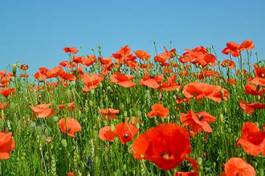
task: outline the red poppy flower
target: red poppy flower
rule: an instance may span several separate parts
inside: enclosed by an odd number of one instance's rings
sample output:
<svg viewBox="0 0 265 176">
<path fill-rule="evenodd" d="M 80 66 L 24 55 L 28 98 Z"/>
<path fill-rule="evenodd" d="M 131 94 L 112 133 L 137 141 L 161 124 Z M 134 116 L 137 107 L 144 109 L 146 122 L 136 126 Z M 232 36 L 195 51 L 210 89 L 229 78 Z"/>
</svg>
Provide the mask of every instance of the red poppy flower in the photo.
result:
<svg viewBox="0 0 265 176">
<path fill-rule="evenodd" d="M 265 78 L 259 77 L 253 77 L 255 78 L 250 78 L 248 81 L 248 83 L 258 86 L 262 86 L 265 87 Z"/>
<path fill-rule="evenodd" d="M 185 63 L 189 62 L 191 63 L 200 65 L 200 66 L 204 67 L 208 65 L 215 65 L 216 59 L 216 58 L 213 54 L 209 53 L 205 47 L 201 46 L 194 48 L 191 50 L 186 50 L 183 54 L 179 59 L 180 62 Z"/>
<path fill-rule="evenodd" d="M 256 172 L 254 168 L 249 164 L 247 162 L 240 158 L 231 158 L 225 163 L 224 168 L 224 173 L 220 174 L 223 176 L 256 176 Z"/>
<path fill-rule="evenodd" d="M 240 106 L 245 113 L 250 114 L 254 113 L 256 109 L 265 109 L 265 104 L 261 103 L 247 103 L 244 101 L 240 101 Z"/>
<path fill-rule="evenodd" d="M 198 173 L 196 172 L 178 172 L 174 175 L 177 176 L 198 176 Z"/>
<path fill-rule="evenodd" d="M 79 56 L 73 56 L 72 61 L 77 64 L 82 63 L 83 57 Z"/>
<path fill-rule="evenodd" d="M 58 77 L 61 73 L 62 72 L 64 71 L 62 67 L 61 66 L 57 66 L 53 68 L 49 70 L 48 70 L 46 74 L 47 78 L 54 78 Z"/>
<path fill-rule="evenodd" d="M 58 105 L 58 108 L 61 110 L 67 108 L 70 110 L 74 110 L 75 106 L 74 102 L 73 102 L 66 104 L 62 104 Z"/>
<path fill-rule="evenodd" d="M 239 51 L 246 50 L 252 50 L 255 46 L 252 40 L 247 40 L 243 41 L 240 45 L 239 49 L 241 50 Z"/>
<path fill-rule="evenodd" d="M 169 65 L 167 62 L 168 60 L 174 58 L 176 55 L 176 49 L 174 48 L 169 51 L 165 48 L 164 47 L 164 52 L 163 52 L 159 54 L 154 57 L 155 62 L 158 62 L 160 65 L 165 66 Z"/>
<path fill-rule="evenodd" d="M 73 62 L 63 61 L 58 64 L 63 67 L 72 68 L 76 67 L 76 63 Z"/>
<path fill-rule="evenodd" d="M 12 136 L 12 133 L 8 132 L 9 133 L 1 132 L 0 133 L 0 160 L 10 159 L 8 158 L 10 158 L 10 154 L 15 148 L 15 142 Z"/>
<path fill-rule="evenodd" d="M 199 80 L 209 77 L 215 77 L 219 78 L 220 77 L 220 73 L 216 71 L 208 69 L 205 69 L 198 73 L 198 76 L 197 76 Z"/>
<path fill-rule="evenodd" d="M 187 103 L 191 100 L 188 98 L 176 98 L 176 103 L 179 104 L 183 103 Z"/>
<path fill-rule="evenodd" d="M 64 50 L 65 53 L 76 54 L 78 51 L 76 48 L 72 47 L 65 47 Z"/>
<path fill-rule="evenodd" d="M 7 97 L 12 94 L 16 92 L 16 88 L 2 88 L 4 89 L 0 89 L 0 94 L 4 96 L 5 97 Z"/>
<path fill-rule="evenodd" d="M 258 77 L 265 78 L 265 67 L 260 67 L 259 65 L 255 64 L 254 65 L 254 72 L 256 77 Z"/>
<path fill-rule="evenodd" d="M 227 67 L 231 69 L 235 68 L 235 62 L 229 59 L 225 59 L 221 64 L 222 67 Z"/>
<path fill-rule="evenodd" d="M 72 73 L 67 73 L 67 72 L 63 70 L 60 72 L 60 77 L 64 80 L 73 81 L 77 80 L 76 79 L 75 75 Z"/>
<path fill-rule="evenodd" d="M 150 118 L 157 116 L 162 118 L 166 118 L 169 114 L 169 109 L 165 107 L 161 104 L 155 104 L 153 105 L 152 106 L 152 111 L 147 114 L 147 117 Z"/>
<path fill-rule="evenodd" d="M 264 155 L 265 157 L 265 131 L 260 131 L 256 124 L 251 122 L 244 122 L 243 125 L 240 139 L 237 142 L 237 144 L 241 146 L 245 152 L 251 155 L 256 156 L 260 154 L 260 153 Z M 265 130 L 265 125 L 264 128 Z"/>
<path fill-rule="evenodd" d="M 75 137 L 75 133 L 80 132 L 81 130 L 81 126 L 77 120 L 73 118 L 62 118 L 64 119 L 60 119 L 58 123 L 60 129 L 62 133 L 66 133 L 67 135 L 71 137 Z"/>
<path fill-rule="evenodd" d="M 245 94 L 250 94 L 254 96 L 258 96 L 258 95 L 260 96 L 264 94 L 265 94 L 265 86 L 264 88 L 260 86 L 251 84 L 249 84 L 249 83 L 245 85 Z"/>
<path fill-rule="evenodd" d="M 227 83 L 231 85 L 236 85 L 237 82 L 236 79 L 232 78 L 230 78 L 226 80 Z"/>
<path fill-rule="evenodd" d="M 110 58 L 99 58 L 101 65 L 102 69 L 101 67 L 101 74 L 106 75 L 110 72 L 114 65 L 112 62 L 112 59 Z"/>
<path fill-rule="evenodd" d="M 86 92 L 90 91 L 91 90 L 96 88 L 101 82 L 102 80 L 103 82 L 104 77 L 100 75 L 96 74 L 90 75 L 86 73 L 82 75 L 82 78 L 81 78 L 84 83 L 83 91 Z"/>
<path fill-rule="evenodd" d="M 119 110 L 117 109 L 109 108 L 105 108 L 107 109 L 100 109 L 99 111 L 100 115 L 104 117 L 104 118 L 108 120 L 112 120 L 116 118 L 117 114 L 119 114 Z"/>
<path fill-rule="evenodd" d="M 154 89 L 158 89 L 160 87 L 160 83 L 161 83 L 163 79 L 163 75 L 149 76 L 151 75 L 145 75 L 140 81 L 140 83 L 141 85 L 149 87 Z"/>
<path fill-rule="evenodd" d="M 181 86 L 180 85 L 176 83 L 176 75 L 171 75 L 173 76 L 168 77 L 166 81 L 162 82 L 162 83 L 159 88 L 159 90 L 165 91 L 169 91 L 180 90 Z"/>
<path fill-rule="evenodd" d="M 133 81 L 132 82 L 133 76 L 131 75 L 127 75 L 119 72 L 115 72 L 117 73 L 112 74 L 110 79 L 111 81 L 112 82 L 117 84 L 121 86 L 126 88 L 133 87 L 136 85 Z"/>
<path fill-rule="evenodd" d="M 138 136 L 138 138 L 133 142 L 132 146 L 132 150 L 134 158 L 139 159 L 143 159 L 148 160 L 152 162 L 162 169 L 167 170 L 172 169 L 178 166 L 187 156 L 191 151 L 191 146 L 188 132 L 183 128 L 173 123 L 164 123 L 166 124 L 161 124 L 155 127 L 150 128 L 144 133 Z"/>
<path fill-rule="evenodd" d="M 139 58 L 143 60 L 149 60 L 150 56 L 151 55 L 146 52 L 147 51 L 141 50 L 136 50 L 135 53 L 135 55 Z"/>
<path fill-rule="evenodd" d="M 226 54 L 231 54 L 232 56 L 237 57 L 240 55 L 240 45 L 237 44 L 237 43 L 230 41 L 232 42 L 228 42 L 226 45 L 226 49 L 225 47 L 222 51 L 222 53 L 228 55 Z"/>
<path fill-rule="evenodd" d="M 29 66 L 26 64 L 21 64 L 20 67 L 20 69 L 25 71 L 28 70 Z"/>
<path fill-rule="evenodd" d="M 1 71 L 0 74 L 0 87 L 4 87 L 8 86 L 13 76 L 13 74 L 11 73 L 9 73 L 5 71 Z"/>
<path fill-rule="evenodd" d="M 34 78 L 40 81 L 43 81 L 47 79 L 47 76 L 48 68 L 44 67 L 40 67 L 38 71 L 38 73 L 37 71 L 34 75 Z"/>
<path fill-rule="evenodd" d="M 137 133 L 138 132 L 138 128 L 134 125 L 129 123 L 123 122 L 125 123 L 120 123 L 115 126 L 115 128 L 114 132 L 120 140 L 122 144 L 124 144 L 131 141 L 133 138 Z"/>
<path fill-rule="evenodd" d="M 102 127 L 99 131 L 99 138 L 104 141 L 106 141 L 113 142 L 113 141 L 116 136 L 116 133 L 115 135 L 114 130 L 112 130 L 111 126 L 104 126 L 106 127 Z"/>
<path fill-rule="evenodd" d="M 130 61 L 135 61 L 136 58 L 133 54 L 132 56 L 131 50 L 128 45 L 125 45 L 125 46 L 121 48 L 118 52 L 112 54 L 113 57 L 120 63 L 125 64 L 129 62 Z"/>
<path fill-rule="evenodd" d="M 72 172 L 68 172 L 66 176 L 74 176 L 76 175 Z"/>
<path fill-rule="evenodd" d="M 46 118 L 52 116 L 54 111 L 51 107 L 50 109 L 51 103 L 47 104 L 41 104 L 31 107 L 32 111 L 35 113 L 36 117 L 41 118 Z"/>
<path fill-rule="evenodd" d="M 96 62 L 97 57 L 94 55 L 89 55 L 86 57 L 82 57 L 81 63 L 86 66 L 88 67 L 92 65 Z"/>
<path fill-rule="evenodd" d="M 195 135 L 202 131 L 209 133 L 213 132 L 212 131 L 212 129 L 209 124 L 210 123 L 212 123 L 216 121 L 216 119 L 215 117 L 210 115 L 209 113 L 205 112 L 200 112 L 196 113 L 191 110 L 186 114 L 185 113 L 181 113 L 180 120 L 181 124 L 182 122 L 184 126 L 188 126 L 189 127 L 191 131 L 190 131 L 192 135 Z"/>
<path fill-rule="evenodd" d="M 214 101 L 219 103 L 223 100 L 227 100 L 229 95 L 229 92 L 225 89 L 219 86 L 212 85 L 204 83 L 197 82 L 193 82 L 186 85 L 182 91 L 186 98 L 193 98 L 193 97 L 199 100 L 205 97 L 210 99 Z"/>
</svg>

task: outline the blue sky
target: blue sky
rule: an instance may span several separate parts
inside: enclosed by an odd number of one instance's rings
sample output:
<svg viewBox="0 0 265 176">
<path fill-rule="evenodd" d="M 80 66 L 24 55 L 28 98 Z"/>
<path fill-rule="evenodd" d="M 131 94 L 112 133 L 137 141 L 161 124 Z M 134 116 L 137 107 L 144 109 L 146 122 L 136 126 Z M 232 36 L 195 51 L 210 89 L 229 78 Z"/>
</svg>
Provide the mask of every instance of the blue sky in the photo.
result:
<svg viewBox="0 0 265 176">
<path fill-rule="evenodd" d="M 164 46 L 169 46 L 171 40 L 173 46 L 176 47 L 178 52 L 182 53 L 183 49 L 195 47 L 199 45 L 209 46 L 213 45 L 219 51 L 218 55 L 220 59 L 226 57 L 221 54 L 220 50 L 225 47 L 226 42 L 230 40 L 240 42 L 245 39 L 252 39 L 261 58 L 265 59 L 265 0 L 224 0 L 220 1 L 206 0 L 187 0 L 183 1 L 175 0 L 99 0 L 92 1 L 86 0 L 64 1 L 56 0 L 24 0 L 22 1 L 14 0 L 1 1 L 0 12 L 0 57 L 1 69 L 8 68 L 8 65 L 17 62 L 29 64 L 32 71 L 36 71 L 38 67 L 42 66 L 53 67 L 60 61 L 68 57 L 63 52 L 63 48 L 67 46 L 82 47 L 81 54 L 87 54 L 91 53 L 91 48 L 95 48 L 99 45 L 103 47 L 103 55 L 109 56 L 123 45 L 128 44 L 133 50 L 140 49 L 144 49 L 154 55 L 153 41 L 156 41 L 157 45 L 160 49 Z"/>
</svg>

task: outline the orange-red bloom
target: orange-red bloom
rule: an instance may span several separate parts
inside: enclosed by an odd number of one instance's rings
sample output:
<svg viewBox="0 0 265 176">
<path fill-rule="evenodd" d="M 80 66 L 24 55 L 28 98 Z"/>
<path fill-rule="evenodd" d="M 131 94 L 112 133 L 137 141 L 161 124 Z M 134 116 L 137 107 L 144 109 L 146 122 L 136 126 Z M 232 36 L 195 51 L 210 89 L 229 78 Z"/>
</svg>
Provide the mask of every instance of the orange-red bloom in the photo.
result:
<svg viewBox="0 0 265 176">
<path fill-rule="evenodd" d="M 264 155 L 265 157 L 265 126 L 263 127 L 264 129 L 264 131 L 260 131 L 260 130 L 255 123 L 251 122 L 244 122 L 243 125 L 240 139 L 237 142 L 237 144 L 241 146 L 245 152 L 251 155 L 256 156 L 260 154 Z"/>
<path fill-rule="evenodd" d="M 198 73 L 198 76 L 197 76 L 199 80 L 201 80 L 208 77 L 215 77 L 219 78 L 220 77 L 220 73 L 216 71 L 208 69 L 205 69 Z"/>
<path fill-rule="evenodd" d="M 126 64 L 130 62 L 134 62 L 136 58 L 131 52 L 131 50 L 128 45 L 125 45 L 125 46 L 121 48 L 118 52 L 112 54 L 112 55 L 118 62 L 122 64 Z"/>
<path fill-rule="evenodd" d="M 224 173 L 221 174 L 221 176 L 256 176 L 256 172 L 254 168 L 249 164 L 247 162 L 240 158 L 231 158 L 225 163 L 224 168 Z"/>
<path fill-rule="evenodd" d="M 43 81 L 47 79 L 47 76 L 48 68 L 44 67 L 40 67 L 38 71 L 38 73 L 37 71 L 34 75 L 34 78 L 40 81 Z"/>
<path fill-rule="evenodd" d="M 180 90 L 181 86 L 180 85 L 176 83 L 176 75 L 171 75 L 173 76 L 168 77 L 166 81 L 162 82 L 162 83 L 159 88 L 160 90 L 165 91 L 169 91 Z"/>
<path fill-rule="evenodd" d="M 66 176 L 75 176 L 74 172 L 68 172 Z"/>
<path fill-rule="evenodd" d="M 139 159 L 143 159 L 148 160 L 154 163 L 163 170 L 167 170 L 172 169 L 178 166 L 187 156 L 191 151 L 191 146 L 188 132 L 183 128 L 173 123 L 164 123 L 166 124 L 161 124 L 155 127 L 150 128 L 144 133 L 138 136 L 138 138 L 133 142 L 132 146 L 132 150 L 134 158 Z"/>
<path fill-rule="evenodd" d="M 168 91 L 179 90 L 181 86 L 180 85 L 176 83 L 176 75 L 169 76 L 166 81 L 162 82 L 163 80 L 163 75 L 149 76 L 151 75 L 145 75 L 140 81 L 140 83 L 141 85 L 149 87 L 154 89 L 158 89 L 164 91 Z"/>
<path fill-rule="evenodd" d="M 137 133 L 138 132 L 138 128 L 133 124 L 131 123 L 124 122 L 117 124 L 115 127 L 115 129 L 112 129 L 111 126 L 107 126 L 103 127 L 99 130 L 99 138 L 104 141 L 107 141 L 112 142 L 116 136 L 117 137 L 118 137 L 122 144 L 127 144 L 125 143 L 130 142 Z"/>
<path fill-rule="evenodd" d="M 226 49 L 225 47 L 222 51 L 223 54 L 230 54 L 235 57 L 238 57 L 240 54 L 240 45 L 239 45 L 236 43 L 231 41 L 226 44 Z"/>
<path fill-rule="evenodd" d="M 81 63 L 86 66 L 88 67 L 92 65 L 96 62 L 96 56 L 94 55 L 88 55 L 88 56 L 83 58 L 83 56 L 81 62 Z"/>
<path fill-rule="evenodd" d="M 229 95 L 229 91 L 219 86 L 211 85 L 206 83 L 194 82 L 186 85 L 183 90 L 183 94 L 184 94 L 186 98 L 193 98 L 193 97 L 199 100 L 205 97 L 210 99 L 214 101 L 219 103 L 220 102 L 223 100 L 227 100 Z"/>
<path fill-rule="evenodd" d="M 64 50 L 65 53 L 76 54 L 78 51 L 79 50 L 73 47 L 65 47 Z"/>
<path fill-rule="evenodd" d="M 254 113 L 256 109 L 265 109 L 265 104 L 261 103 L 255 103 L 257 102 L 253 103 L 248 103 L 244 101 L 240 101 L 240 106 L 245 113 L 250 114 Z"/>
<path fill-rule="evenodd" d="M 96 74 L 91 75 L 87 74 L 83 74 L 82 76 L 82 80 L 84 83 L 83 91 L 86 92 L 87 92 L 91 90 L 96 88 L 101 82 L 104 78 L 103 76 Z"/>
<path fill-rule="evenodd" d="M 139 58 L 143 60 L 149 60 L 150 56 L 151 55 L 146 52 L 147 51 L 141 50 L 136 50 L 135 53 L 135 55 Z"/>
<path fill-rule="evenodd" d="M 227 67 L 231 69 L 235 68 L 235 62 L 229 59 L 225 59 L 221 64 L 222 67 Z"/>
<path fill-rule="evenodd" d="M 1 132 L 0 133 L 0 160 L 10 159 L 8 158 L 10 158 L 10 154 L 15 148 L 15 142 L 12 136 L 12 133 L 8 132 L 9 133 Z"/>
<path fill-rule="evenodd" d="M 112 142 L 116 136 L 116 133 L 115 135 L 114 130 L 112 130 L 111 126 L 104 126 L 106 127 L 102 127 L 99 131 L 99 138 L 104 141 L 107 141 Z"/>
<path fill-rule="evenodd" d="M 258 86 L 260 86 L 265 87 L 265 78 L 261 77 L 253 77 L 255 78 L 250 78 L 248 81 L 248 83 Z"/>
<path fill-rule="evenodd" d="M 260 67 L 259 65 L 255 64 L 254 65 L 254 72 L 256 77 L 258 77 L 265 78 L 265 67 Z"/>
<path fill-rule="evenodd" d="M 200 112 L 196 113 L 191 110 L 186 114 L 185 113 L 181 113 L 180 120 L 182 122 L 184 126 L 188 126 L 190 129 L 190 131 L 191 135 L 195 135 L 199 133 L 200 132 L 205 131 L 203 132 L 211 133 L 212 131 L 212 129 L 209 123 L 212 123 L 216 121 L 216 118 L 208 113 L 203 111 L 204 112 Z"/>
<path fill-rule="evenodd" d="M 254 96 L 256 96 L 260 95 L 260 96 L 264 94 L 265 94 L 265 86 L 264 88 L 260 86 L 248 83 L 248 84 L 245 85 L 245 94 L 250 94 Z"/>
<path fill-rule="evenodd" d="M 126 88 L 133 87 L 136 85 L 133 81 L 132 82 L 133 76 L 131 75 L 127 75 L 119 72 L 115 72 L 117 73 L 112 74 L 110 79 L 111 81 L 112 82 L 117 84 L 121 86 Z"/>
<path fill-rule="evenodd" d="M 159 54 L 154 57 L 154 60 L 160 64 L 160 65 L 165 66 L 169 65 L 167 61 L 170 59 L 174 58 L 176 55 L 176 49 L 174 48 L 169 51 L 165 48 L 164 47 L 164 52 L 163 52 Z"/>
<path fill-rule="evenodd" d="M 5 97 L 7 97 L 12 94 L 16 92 L 16 88 L 2 88 L 4 89 L 0 89 L 0 94 L 4 96 Z"/>
<path fill-rule="evenodd" d="M 160 83 L 161 83 L 163 79 L 163 75 L 149 76 L 151 75 L 145 75 L 140 81 L 140 83 L 141 85 L 149 87 L 154 89 L 158 89 L 160 87 Z"/>
<path fill-rule="evenodd" d="M 116 118 L 117 114 L 119 114 L 119 110 L 117 109 L 109 108 L 105 108 L 107 109 L 100 109 L 99 111 L 100 115 L 104 117 L 104 118 L 108 120 L 112 120 Z"/>
<path fill-rule="evenodd" d="M 62 133 L 66 133 L 67 135 L 71 137 L 75 137 L 75 133 L 80 132 L 81 130 L 81 126 L 80 124 L 76 119 L 72 118 L 62 118 L 64 119 L 60 119 L 58 123 L 60 129 Z"/>
<path fill-rule="evenodd" d="M 71 102 L 67 104 L 62 104 L 58 105 L 58 108 L 61 110 L 67 108 L 69 110 L 74 110 L 75 109 L 75 105 L 74 102 Z"/>
<path fill-rule="evenodd" d="M 178 172 L 174 175 L 177 176 L 198 176 L 198 173 L 196 172 Z"/>
<path fill-rule="evenodd" d="M 241 50 L 239 51 L 246 50 L 252 50 L 255 46 L 252 40 L 247 40 L 243 41 L 240 45 L 239 49 Z"/>
<path fill-rule="evenodd" d="M 213 54 L 209 53 L 205 47 L 201 46 L 194 48 L 191 50 L 186 50 L 186 51 L 179 59 L 180 62 L 185 63 L 189 62 L 195 64 L 202 65 L 200 66 L 205 67 L 207 65 L 215 65 L 216 59 L 216 58 Z"/>
<path fill-rule="evenodd" d="M 122 144 L 124 144 L 131 141 L 136 134 L 137 134 L 138 130 L 138 128 L 134 125 L 129 123 L 124 122 L 117 124 L 115 127 L 114 133 L 115 133 L 120 140 Z"/>
<path fill-rule="evenodd" d="M 57 66 L 53 68 L 48 70 L 46 74 L 47 78 L 55 78 L 59 76 L 60 76 L 60 74 L 64 71 L 62 67 L 61 66 Z"/>
<path fill-rule="evenodd" d="M 41 104 L 31 107 L 32 111 L 35 113 L 36 117 L 41 118 L 46 118 L 52 116 L 54 111 L 51 107 L 50 109 L 51 103 L 47 104 Z"/>
<path fill-rule="evenodd" d="M 168 117 L 169 113 L 169 109 L 165 107 L 161 104 L 155 104 L 153 105 L 152 106 L 152 111 L 147 114 L 148 119 L 149 118 L 152 118 L 156 116 L 159 117 L 164 118 Z"/>
</svg>

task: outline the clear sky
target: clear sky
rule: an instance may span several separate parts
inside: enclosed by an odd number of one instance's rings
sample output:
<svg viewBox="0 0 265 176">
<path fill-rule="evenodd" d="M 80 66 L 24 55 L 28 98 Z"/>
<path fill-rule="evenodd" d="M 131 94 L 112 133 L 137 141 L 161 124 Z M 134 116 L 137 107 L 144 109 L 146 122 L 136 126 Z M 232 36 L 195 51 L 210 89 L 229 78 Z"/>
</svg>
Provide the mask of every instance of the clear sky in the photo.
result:
<svg viewBox="0 0 265 176">
<path fill-rule="evenodd" d="M 103 52 L 104 56 L 109 56 L 123 45 L 128 44 L 133 50 L 140 49 L 144 49 L 154 55 L 153 41 L 156 41 L 157 45 L 160 49 L 164 46 L 169 46 L 171 40 L 173 46 L 176 47 L 178 52 L 182 53 L 183 49 L 195 47 L 199 45 L 209 46 L 214 45 L 219 53 L 218 55 L 220 59 L 225 57 L 220 50 L 225 47 L 226 42 L 231 40 L 239 42 L 245 39 L 252 39 L 261 58 L 265 59 L 265 0 L 151 0 L 78 0 L 1 0 L 0 9 L 0 70 L 7 68 L 9 64 L 18 62 L 29 64 L 31 70 L 36 71 L 38 67 L 42 66 L 53 67 L 60 61 L 68 57 L 63 52 L 63 48 L 67 46 L 82 47 L 81 55 L 91 53 L 91 48 L 95 48 L 99 45 L 103 47 Z"/>
</svg>

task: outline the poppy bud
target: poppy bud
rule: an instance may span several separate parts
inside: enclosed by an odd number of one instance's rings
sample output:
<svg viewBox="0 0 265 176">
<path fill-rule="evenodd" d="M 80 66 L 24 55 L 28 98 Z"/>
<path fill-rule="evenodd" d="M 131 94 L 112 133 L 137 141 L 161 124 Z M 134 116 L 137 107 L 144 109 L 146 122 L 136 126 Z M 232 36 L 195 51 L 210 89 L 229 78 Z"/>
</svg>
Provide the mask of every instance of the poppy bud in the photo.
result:
<svg viewBox="0 0 265 176">
<path fill-rule="evenodd" d="M 16 77 L 17 68 L 17 64 L 12 64 L 12 72 L 14 77 Z"/>
<path fill-rule="evenodd" d="M 224 118 L 223 114 L 220 114 L 220 118 L 221 122 L 224 122 Z"/>
<path fill-rule="evenodd" d="M 67 146 L 67 141 L 64 139 L 61 140 L 62 145 L 66 148 Z"/>
<path fill-rule="evenodd" d="M 59 117 L 57 116 L 55 116 L 52 118 L 54 122 L 57 122 L 59 119 Z"/>
</svg>

